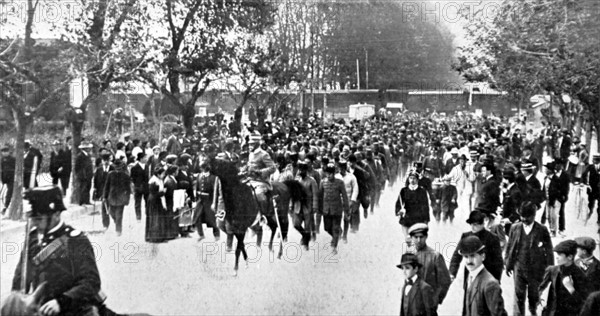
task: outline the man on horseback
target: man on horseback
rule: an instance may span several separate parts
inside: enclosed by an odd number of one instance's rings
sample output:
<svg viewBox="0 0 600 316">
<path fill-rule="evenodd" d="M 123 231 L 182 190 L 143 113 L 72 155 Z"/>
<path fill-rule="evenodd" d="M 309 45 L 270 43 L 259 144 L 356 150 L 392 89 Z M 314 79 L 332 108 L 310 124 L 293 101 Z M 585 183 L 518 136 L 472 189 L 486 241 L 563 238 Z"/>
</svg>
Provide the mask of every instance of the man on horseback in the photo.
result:
<svg viewBox="0 0 600 316">
<path fill-rule="evenodd" d="M 268 152 L 261 147 L 261 138 L 260 134 L 253 134 L 249 136 L 249 142 L 250 150 L 247 168 L 248 177 L 250 178 L 250 182 L 255 191 L 256 197 L 264 216 L 272 211 L 271 194 L 272 188 L 269 182 L 270 175 L 276 171 L 276 166 Z"/>
<path fill-rule="evenodd" d="M 61 213 L 65 208 L 60 188 L 53 186 L 35 188 L 26 192 L 25 197 L 31 204 L 31 211 L 27 213 L 31 228 L 27 245 L 27 257 L 22 256 L 17 267 L 13 281 L 12 290 L 28 293 L 29 288 L 35 289 L 43 284 L 45 289 L 39 312 L 43 315 L 115 315 L 102 304 L 105 298 L 100 289 L 100 279 L 93 248 L 89 240 L 85 234 L 64 223 L 61 217 Z"/>
</svg>

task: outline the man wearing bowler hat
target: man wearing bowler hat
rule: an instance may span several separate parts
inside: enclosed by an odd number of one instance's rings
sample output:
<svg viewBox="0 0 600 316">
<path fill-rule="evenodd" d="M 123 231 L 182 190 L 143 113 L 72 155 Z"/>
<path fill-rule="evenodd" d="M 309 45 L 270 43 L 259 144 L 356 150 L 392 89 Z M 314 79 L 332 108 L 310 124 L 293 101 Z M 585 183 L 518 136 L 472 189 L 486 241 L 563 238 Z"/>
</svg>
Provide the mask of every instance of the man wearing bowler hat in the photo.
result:
<svg viewBox="0 0 600 316">
<path fill-rule="evenodd" d="M 405 283 L 402 288 L 401 293 L 402 297 L 400 311 L 400 316 L 419 316 L 423 315 L 432 316 L 437 315 L 437 305 L 434 296 L 434 291 L 431 286 L 424 281 L 422 277 L 418 274 L 422 268 L 422 266 L 417 257 L 417 256 L 411 253 L 402 254 L 401 263 L 396 266 L 401 269 L 402 269 L 405 277 Z"/>
<path fill-rule="evenodd" d="M 31 209 L 27 214 L 30 224 L 31 230 L 28 238 L 29 252 L 27 259 L 27 272 L 26 279 L 22 281 L 23 255 L 18 263 L 13 281 L 12 290 L 22 290 L 28 293 L 29 289 L 36 289 L 45 282 L 43 299 L 40 303 L 40 314 L 45 315 L 105 315 L 111 313 L 103 304 L 105 298 L 100 289 L 101 282 L 92 245 L 85 234 L 64 223 L 61 217 L 61 213 L 65 208 L 60 188 L 53 186 L 45 186 L 26 191 L 24 197 L 31 203 Z"/>
<path fill-rule="evenodd" d="M 533 202 L 525 202 L 520 211 L 520 222 L 515 223 L 511 226 L 506 253 L 506 274 L 510 277 L 514 270 L 515 301 L 514 308 L 514 315 L 525 315 L 525 307 L 526 295 L 529 300 L 529 310 L 532 315 L 536 315 L 536 310 L 539 300 L 538 288 L 543 278 L 543 271 L 549 266 L 554 265 L 554 259 L 552 251 L 553 246 L 548 230 L 543 226 L 535 221 L 535 217 L 537 208 Z"/>
<path fill-rule="evenodd" d="M 484 220 L 486 216 L 483 212 L 476 210 L 470 213 L 467 223 L 471 225 L 471 231 L 462 234 L 460 240 L 462 240 L 470 236 L 476 236 L 485 246 L 485 255 L 483 261 L 483 263 L 488 271 L 500 282 L 503 268 L 502 250 L 499 239 L 496 235 L 485 229 Z M 453 254 L 450 265 L 450 269 L 451 280 L 455 279 L 458 272 L 458 269 L 463 258 L 459 252 L 459 249 L 456 249 Z M 469 270 L 465 268 L 465 277 L 464 288 L 467 289 L 467 277 Z"/>
<path fill-rule="evenodd" d="M 415 254 L 419 261 L 423 265 L 419 269 L 418 273 L 420 278 L 422 279 L 433 288 L 433 295 L 437 305 L 441 305 L 447 293 L 451 283 L 450 275 L 443 256 L 432 248 L 427 245 L 428 231 L 428 225 L 424 223 L 418 223 L 411 226 L 408 231 L 415 249 Z"/>
<path fill-rule="evenodd" d="M 486 258 L 485 246 L 480 239 L 476 236 L 471 235 L 464 238 L 459 242 L 457 250 L 462 257 L 466 262 L 466 269 L 470 272 L 465 275 L 466 282 L 464 303 L 463 308 L 463 316 L 469 316 L 496 315 L 507 315 L 504 305 L 501 288 L 499 282 L 486 268 L 483 262 Z"/>
</svg>

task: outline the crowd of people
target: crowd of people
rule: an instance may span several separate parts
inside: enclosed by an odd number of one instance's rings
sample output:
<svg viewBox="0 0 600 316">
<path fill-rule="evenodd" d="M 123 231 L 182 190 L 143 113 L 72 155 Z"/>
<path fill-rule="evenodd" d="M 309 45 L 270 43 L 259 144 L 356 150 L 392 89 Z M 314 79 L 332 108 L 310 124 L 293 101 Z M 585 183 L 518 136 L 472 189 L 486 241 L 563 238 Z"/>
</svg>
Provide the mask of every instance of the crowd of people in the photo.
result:
<svg viewBox="0 0 600 316">
<path fill-rule="evenodd" d="M 443 300 L 462 260 L 466 261 L 464 315 L 505 315 L 499 283 L 504 272 L 515 279 L 515 314 L 524 315 L 526 296 L 530 312 L 535 315 L 539 302 L 544 301 L 546 315 L 593 315 L 597 315 L 600 295 L 600 265 L 592 255 L 596 246 L 595 239 L 588 237 L 562 241 L 553 248 L 551 237 L 564 236 L 566 217 L 574 214 L 564 211 L 572 183 L 587 188 L 586 218 L 590 219 L 600 196 L 600 153 L 590 155 L 583 143 L 558 124 L 548 124 L 534 133 L 525 120 L 469 115 L 445 116 L 405 113 L 379 116 L 364 120 L 340 120 L 326 124 L 312 116 L 305 120 L 280 118 L 257 126 L 253 124 L 221 133 L 207 133 L 207 128 L 215 129 L 216 121 L 187 132 L 176 126 L 168 137 L 159 141 L 131 139 L 128 134 L 113 148 L 111 139 L 95 146 L 83 141 L 73 169 L 70 162 L 70 139 L 63 145 L 58 142 L 51 158 L 50 169 L 54 184 L 67 191 L 70 169 L 83 185 L 80 204 L 90 203 L 90 198 L 102 201 L 103 226 L 108 229 L 111 217 L 115 223 L 117 234 L 121 234 L 124 208 L 133 194 L 136 220 L 140 221 L 145 213 L 145 237 L 148 242 L 157 243 L 197 233 L 200 240 L 204 239 L 203 224 L 210 228 L 218 241 L 221 230 L 227 234 L 227 247 L 231 248 L 231 234 L 223 221 L 223 212 L 227 212 L 219 179 L 211 169 L 211 160 L 234 162 L 241 174 L 250 177 L 260 203 L 269 203 L 272 182 L 298 181 L 306 193 L 300 208 L 289 211 L 295 226 L 309 232 L 309 238 L 316 239 L 322 227 L 331 237 L 331 247 L 336 253 L 339 241 L 347 242 L 348 233 L 358 233 L 361 223 L 377 210 L 383 189 L 407 178 L 395 204 L 396 214 L 411 251 L 403 255 L 401 265 L 407 279 L 401 304 L 401 315 L 433 315 Z M 463 234 L 448 269 L 443 257 L 426 245 L 430 221 L 452 224 L 458 207 L 469 212 L 468 221 L 472 230 Z M 10 180 L 10 147 L 2 149 L 2 180 L 6 185 Z M 543 213 L 540 224 L 534 219 L 539 212 Z M 542 182 L 537 179 L 540 172 L 546 173 Z"/>
</svg>

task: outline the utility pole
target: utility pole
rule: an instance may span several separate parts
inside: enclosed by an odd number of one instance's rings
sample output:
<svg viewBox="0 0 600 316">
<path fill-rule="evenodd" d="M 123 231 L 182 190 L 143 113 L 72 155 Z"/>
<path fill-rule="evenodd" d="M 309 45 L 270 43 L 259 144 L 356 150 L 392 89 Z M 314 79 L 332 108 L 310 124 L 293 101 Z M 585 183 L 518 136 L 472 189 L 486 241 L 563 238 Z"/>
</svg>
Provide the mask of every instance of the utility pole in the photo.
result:
<svg viewBox="0 0 600 316">
<path fill-rule="evenodd" d="M 359 60 L 357 57 L 356 61 L 357 71 L 356 77 L 357 75 L 357 90 L 360 90 L 360 77 L 359 64 Z"/>
<path fill-rule="evenodd" d="M 365 56 L 366 80 L 366 88 L 368 91 L 369 87 L 369 75 L 368 64 L 369 66 L 368 59 L 368 51 L 365 47 Z"/>
</svg>

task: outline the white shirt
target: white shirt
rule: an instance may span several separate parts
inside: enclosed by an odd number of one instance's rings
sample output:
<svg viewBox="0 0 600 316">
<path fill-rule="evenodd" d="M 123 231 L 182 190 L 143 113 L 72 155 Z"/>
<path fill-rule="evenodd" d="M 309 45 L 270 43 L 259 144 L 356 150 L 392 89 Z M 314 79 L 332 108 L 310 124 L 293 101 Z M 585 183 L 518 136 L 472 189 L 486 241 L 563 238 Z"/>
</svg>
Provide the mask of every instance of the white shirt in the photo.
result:
<svg viewBox="0 0 600 316">
<path fill-rule="evenodd" d="M 485 267 L 482 263 L 479 267 L 474 270 L 469 272 L 469 277 L 467 290 L 471 285 L 474 280 L 478 275 Z"/>
<path fill-rule="evenodd" d="M 347 172 L 345 176 L 343 176 L 339 173 L 335 175 L 335 177 L 343 181 L 345 186 L 346 192 L 348 196 L 349 201 L 353 201 L 356 202 L 358 197 L 358 192 L 359 190 L 356 178 L 352 173 L 348 172 Z"/>
<path fill-rule="evenodd" d="M 529 235 L 532 229 L 533 225 L 533 223 L 532 223 L 529 225 L 528 225 L 524 223 L 523 224 L 523 228 L 527 236 L 528 235 Z"/>
<path fill-rule="evenodd" d="M 137 160 L 137 158 L 138 154 L 144 152 L 144 151 L 141 147 L 137 146 L 132 149 L 132 153 L 131 154 L 133 158 Z"/>
<path fill-rule="evenodd" d="M 408 295 L 408 294 L 410 291 L 412 287 L 412 285 L 409 285 L 407 284 L 404 291 L 404 295 Z M 416 273 L 414 276 L 409 279 L 413 281 L 413 285 L 415 283 L 418 278 L 418 276 Z"/>
</svg>

